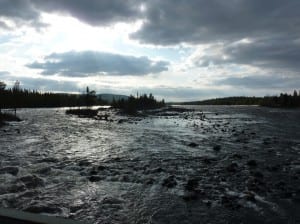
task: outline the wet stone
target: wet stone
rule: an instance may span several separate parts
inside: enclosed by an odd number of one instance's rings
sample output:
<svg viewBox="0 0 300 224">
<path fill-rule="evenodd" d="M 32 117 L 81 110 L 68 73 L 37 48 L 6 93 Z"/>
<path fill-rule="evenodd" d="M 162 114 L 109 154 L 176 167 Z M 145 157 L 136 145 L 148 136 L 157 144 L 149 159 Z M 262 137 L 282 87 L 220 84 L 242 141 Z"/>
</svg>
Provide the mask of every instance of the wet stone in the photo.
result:
<svg viewBox="0 0 300 224">
<path fill-rule="evenodd" d="M 252 175 L 257 178 L 263 178 L 264 176 L 262 172 L 258 171 L 254 172 L 253 171 Z"/>
<path fill-rule="evenodd" d="M 271 166 L 267 166 L 266 169 L 271 172 L 276 172 L 280 170 L 281 166 L 279 165 L 275 165 Z"/>
<path fill-rule="evenodd" d="M 293 193 L 291 192 L 283 192 L 281 195 L 281 197 L 286 199 L 293 198 Z"/>
<path fill-rule="evenodd" d="M 106 197 L 100 202 L 103 204 L 111 204 L 109 205 L 116 204 L 120 204 L 124 203 L 124 201 L 120 199 L 111 197 Z"/>
<path fill-rule="evenodd" d="M 263 144 L 266 145 L 270 145 L 271 143 L 269 138 L 266 138 L 263 140 Z"/>
<path fill-rule="evenodd" d="M 257 163 L 256 160 L 249 160 L 247 163 L 248 166 L 252 168 L 257 167 Z"/>
<path fill-rule="evenodd" d="M 212 160 L 208 158 L 204 158 L 203 161 L 205 164 L 211 164 L 212 162 Z"/>
<path fill-rule="evenodd" d="M 246 192 L 244 196 L 244 198 L 248 201 L 255 202 L 256 201 L 255 196 L 256 195 L 251 192 Z"/>
<path fill-rule="evenodd" d="M 284 190 L 285 189 L 286 183 L 282 181 L 280 181 L 276 183 L 275 186 L 277 188 Z"/>
<path fill-rule="evenodd" d="M 196 192 L 192 192 L 188 191 L 187 193 L 186 191 L 182 197 L 183 200 L 186 201 L 190 201 L 198 199 L 198 196 Z"/>
<path fill-rule="evenodd" d="M 91 164 L 92 163 L 86 160 L 81 160 L 83 161 L 79 161 L 78 164 L 80 166 L 90 166 Z"/>
<path fill-rule="evenodd" d="M 249 179 L 247 183 L 247 186 L 250 191 L 259 192 L 264 191 L 265 189 L 265 182 L 264 182 L 260 179 L 253 177 L 249 178 Z"/>
<path fill-rule="evenodd" d="M 157 168 L 150 170 L 150 173 L 159 173 L 165 171 L 160 167 L 158 168 Z"/>
<path fill-rule="evenodd" d="M 30 206 L 25 209 L 25 211 L 35 213 L 41 213 L 54 214 L 61 213 L 62 210 L 57 206 L 41 205 L 32 205 L 34 206 Z"/>
<path fill-rule="evenodd" d="M 120 121 L 119 119 L 117 123 L 120 124 L 121 124 L 128 121 L 127 119 L 120 119 Z"/>
<path fill-rule="evenodd" d="M 188 146 L 194 148 L 198 146 L 198 144 L 193 142 L 192 142 L 188 144 Z"/>
<path fill-rule="evenodd" d="M 238 166 L 238 164 L 234 162 L 232 163 L 226 167 L 226 170 L 229 172 L 237 172 Z"/>
<path fill-rule="evenodd" d="M 15 176 L 18 174 L 19 170 L 19 168 L 17 167 L 5 167 L 0 169 L 0 174 L 4 174 L 7 173 L 12 175 Z"/>
<path fill-rule="evenodd" d="M 241 208 L 241 205 L 238 204 L 236 199 L 235 197 L 223 196 L 221 199 L 221 204 L 225 207 L 233 210 L 237 210 L 237 209 Z"/>
<path fill-rule="evenodd" d="M 237 159 L 242 159 L 244 157 L 242 155 L 238 154 L 234 154 L 232 157 L 232 158 Z"/>
<path fill-rule="evenodd" d="M 199 184 L 197 179 L 192 179 L 188 180 L 188 181 L 185 187 L 186 190 L 191 191 L 195 190 L 198 186 Z"/>
<path fill-rule="evenodd" d="M 130 180 L 129 176 L 125 175 L 124 175 L 120 177 L 120 181 L 123 182 L 130 182 Z"/>
<path fill-rule="evenodd" d="M 37 173 L 45 175 L 50 173 L 51 171 L 51 167 L 45 167 L 43 168 L 42 168 L 38 170 L 37 169 Z"/>
<path fill-rule="evenodd" d="M 147 185 L 151 185 L 155 183 L 155 179 L 151 178 L 150 178 L 146 180 L 145 183 Z"/>
<path fill-rule="evenodd" d="M 102 171 L 106 169 L 108 167 L 102 166 L 104 165 L 99 165 L 97 168 L 98 171 Z"/>
<path fill-rule="evenodd" d="M 88 173 L 91 175 L 97 175 L 98 173 L 98 171 L 96 170 L 92 170 Z"/>
<path fill-rule="evenodd" d="M 44 186 L 44 182 L 43 179 L 42 179 L 35 175 L 27 175 L 29 176 L 24 176 L 19 179 L 19 180 L 23 182 L 27 188 L 32 188 Z"/>
<path fill-rule="evenodd" d="M 214 151 L 220 151 L 221 150 L 221 146 L 219 145 L 215 145 L 213 148 Z"/>
<path fill-rule="evenodd" d="M 43 162 L 48 163 L 55 163 L 59 162 L 59 160 L 55 158 L 53 158 L 49 157 L 51 158 L 46 158 L 39 160 L 38 159 L 38 163 L 45 163 Z"/>
<path fill-rule="evenodd" d="M 202 201 L 207 207 L 211 207 L 212 206 L 212 202 L 209 200 L 202 200 Z"/>
<path fill-rule="evenodd" d="M 103 180 L 101 179 L 104 179 L 99 176 L 93 175 L 89 177 L 89 181 L 92 182 L 97 182 Z"/>
<path fill-rule="evenodd" d="M 26 196 L 28 198 L 32 198 L 40 194 L 42 192 L 35 190 L 30 190 L 28 191 L 27 191 L 19 195 L 19 197 L 25 198 Z"/>
<path fill-rule="evenodd" d="M 167 178 L 163 180 L 162 186 L 169 188 L 172 188 L 176 186 L 177 185 L 177 181 L 176 181 L 174 176 L 171 176 L 167 177 Z"/>
<path fill-rule="evenodd" d="M 10 187 L 5 190 L 5 193 L 16 193 L 25 191 L 26 189 L 25 185 L 23 184 L 18 183 L 18 184 L 11 185 Z"/>
</svg>

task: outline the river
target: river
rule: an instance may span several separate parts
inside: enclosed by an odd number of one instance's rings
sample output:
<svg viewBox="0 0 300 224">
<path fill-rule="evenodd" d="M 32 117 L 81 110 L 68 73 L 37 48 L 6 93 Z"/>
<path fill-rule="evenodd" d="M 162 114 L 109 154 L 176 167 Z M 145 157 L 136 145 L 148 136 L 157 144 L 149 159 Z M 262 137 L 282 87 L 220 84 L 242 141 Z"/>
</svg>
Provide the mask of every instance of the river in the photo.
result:
<svg viewBox="0 0 300 224">
<path fill-rule="evenodd" d="M 90 223 L 252 223 L 300 223 L 300 155 L 300 111 L 249 106 L 185 106 L 185 111 L 165 111 L 144 117 L 134 118 L 113 114 L 110 122 L 65 115 L 65 109 L 22 109 L 17 112 L 23 121 L 12 123 L 0 129 L 0 201 L 2 207 L 15 208 L 26 211 L 69 218 Z"/>
</svg>

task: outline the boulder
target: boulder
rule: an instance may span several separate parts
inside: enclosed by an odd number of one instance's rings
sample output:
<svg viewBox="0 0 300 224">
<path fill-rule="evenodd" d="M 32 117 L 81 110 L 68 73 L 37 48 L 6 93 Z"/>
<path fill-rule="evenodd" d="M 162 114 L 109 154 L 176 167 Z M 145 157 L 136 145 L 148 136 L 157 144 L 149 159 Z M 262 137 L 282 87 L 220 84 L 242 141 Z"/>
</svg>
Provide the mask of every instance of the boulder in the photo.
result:
<svg viewBox="0 0 300 224">
<path fill-rule="evenodd" d="M 0 174 L 4 174 L 7 173 L 12 175 L 15 176 L 18 174 L 19 170 L 19 168 L 17 167 L 4 167 L 0 169 Z"/>
<path fill-rule="evenodd" d="M 221 150 L 221 146 L 219 145 L 215 145 L 213 148 L 214 151 L 220 151 Z"/>
<path fill-rule="evenodd" d="M 20 181 L 24 183 L 27 188 L 33 188 L 40 187 L 44 186 L 44 180 L 35 175 L 27 175 L 29 176 L 24 176 L 18 179 L 20 180 Z"/>
<path fill-rule="evenodd" d="M 188 146 L 194 148 L 198 146 L 198 144 L 193 142 L 192 142 L 188 144 Z"/>
<path fill-rule="evenodd" d="M 175 176 L 171 175 L 173 176 L 170 176 L 163 180 L 162 186 L 169 188 L 172 188 L 176 186 L 177 184 L 177 180 L 176 182 Z"/>
</svg>

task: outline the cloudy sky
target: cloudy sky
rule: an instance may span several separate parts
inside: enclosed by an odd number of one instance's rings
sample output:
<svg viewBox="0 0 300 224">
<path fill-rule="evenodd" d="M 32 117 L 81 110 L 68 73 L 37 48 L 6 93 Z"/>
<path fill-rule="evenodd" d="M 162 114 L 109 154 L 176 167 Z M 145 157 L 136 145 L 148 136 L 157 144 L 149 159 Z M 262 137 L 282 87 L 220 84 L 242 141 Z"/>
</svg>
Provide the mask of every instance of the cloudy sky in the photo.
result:
<svg viewBox="0 0 300 224">
<path fill-rule="evenodd" d="M 44 91 L 67 92 L 83 92 L 86 85 L 100 93 L 133 94 L 137 92 L 152 93 L 159 98 L 182 101 L 204 99 L 215 97 L 244 95 L 253 96 L 271 95 L 281 92 L 289 92 L 300 87 L 300 0 L 294 0 L 167 0 L 0 0 L 0 79 L 10 86 L 19 79 L 22 87 Z"/>
</svg>

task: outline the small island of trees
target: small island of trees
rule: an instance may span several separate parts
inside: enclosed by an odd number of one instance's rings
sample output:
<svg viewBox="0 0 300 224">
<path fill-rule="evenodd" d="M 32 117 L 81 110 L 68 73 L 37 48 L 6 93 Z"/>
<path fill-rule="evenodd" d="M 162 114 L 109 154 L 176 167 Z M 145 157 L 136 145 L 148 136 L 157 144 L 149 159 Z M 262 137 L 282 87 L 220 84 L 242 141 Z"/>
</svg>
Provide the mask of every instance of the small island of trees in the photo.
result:
<svg viewBox="0 0 300 224">
<path fill-rule="evenodd" d="M 151 93 L 149 95 L 145 94 L 135 97 L 131 95 L 128 99 L 113 100 L 113 101 L 111 105 L 113 108 L 121 109 L 120 110 L 127 114 L 134 115 L 136 115 L 139 110 L 144 110 L 157 109 L 165 106 L 165 102 L 164 99 L 161 101 L 157 101 Z"/>
</svg>

